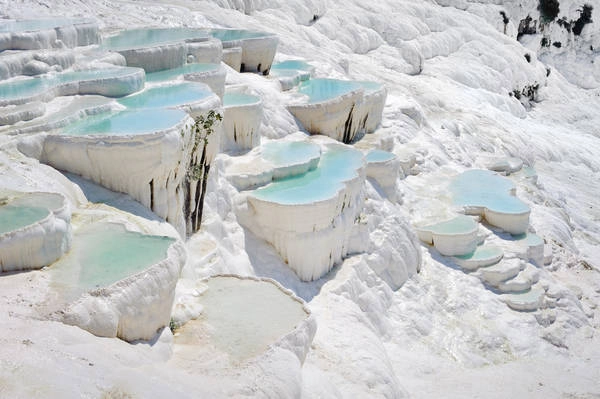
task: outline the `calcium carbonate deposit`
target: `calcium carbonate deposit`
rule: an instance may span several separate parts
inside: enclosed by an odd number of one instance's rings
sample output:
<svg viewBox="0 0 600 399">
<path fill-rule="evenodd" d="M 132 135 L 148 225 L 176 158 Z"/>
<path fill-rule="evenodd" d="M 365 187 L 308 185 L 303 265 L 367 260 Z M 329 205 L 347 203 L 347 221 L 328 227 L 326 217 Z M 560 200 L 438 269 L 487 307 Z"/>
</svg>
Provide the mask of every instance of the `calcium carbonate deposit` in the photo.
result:
<svg viewBox="0 0 600 399">
<path fill-rule="evenodd" d="M 0 398 L 600 398 L 600 0 L 388 0 L 370 1 L 348 0 L 0 0 Z"/>
</svg>

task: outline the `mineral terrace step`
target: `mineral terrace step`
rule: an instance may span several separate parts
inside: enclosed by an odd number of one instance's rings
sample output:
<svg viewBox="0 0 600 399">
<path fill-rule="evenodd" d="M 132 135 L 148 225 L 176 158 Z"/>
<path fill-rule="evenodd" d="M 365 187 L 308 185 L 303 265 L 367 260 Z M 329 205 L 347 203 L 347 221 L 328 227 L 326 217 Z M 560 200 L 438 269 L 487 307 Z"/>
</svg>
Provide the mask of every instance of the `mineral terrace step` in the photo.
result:
<svg viewBox="0 0 600 399">
<path fill-rule="evenodd" d="M 501 296 L 501 300 L 507 304 L 511 309 L 523 311 L 528 311 L 537 310 L 540 306 L 542 302 L 545 292 L 543 288 L 537 286 L 533 286 L 530 290 L 518 293 L 505 294 Z"/>
</svg>

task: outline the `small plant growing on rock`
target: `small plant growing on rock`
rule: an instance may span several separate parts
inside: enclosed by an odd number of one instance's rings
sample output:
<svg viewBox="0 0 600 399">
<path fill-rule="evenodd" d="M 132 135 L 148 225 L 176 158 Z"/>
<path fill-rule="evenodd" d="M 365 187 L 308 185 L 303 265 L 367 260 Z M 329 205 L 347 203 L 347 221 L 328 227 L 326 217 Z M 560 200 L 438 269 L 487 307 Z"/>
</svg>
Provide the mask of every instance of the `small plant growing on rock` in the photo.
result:
<svg viewBox="0 0 600 399">
<path fill-rule="evenodd" d="M 222 115 L 211 109 L 206 116 L 202 115 L 196 118 L 194 124 L 191 126 L 193 138 L 191 154 L 194 155 L 202 143 L 203 149 L 203 154 L 202 158 L 204 158 L 204 154 L 208 145 L 209 136 L 214 133 L 214 129 L 216 122 L 222 122 Z M 203 162 L 198 163 L 191 163 L 188 169 L 188 179 L 194 180 L 198 180 L 202 178 L 202 171 L 204 167 Z"/>
</svg>

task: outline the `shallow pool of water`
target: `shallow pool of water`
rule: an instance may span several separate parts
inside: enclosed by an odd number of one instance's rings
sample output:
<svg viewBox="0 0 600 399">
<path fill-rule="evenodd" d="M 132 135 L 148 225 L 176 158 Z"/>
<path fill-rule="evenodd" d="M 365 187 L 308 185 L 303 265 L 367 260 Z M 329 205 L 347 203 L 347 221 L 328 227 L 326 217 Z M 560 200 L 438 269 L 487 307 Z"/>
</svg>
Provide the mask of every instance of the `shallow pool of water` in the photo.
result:
<svg viewBox="0 0 600 399">
<path fill-rule="evenodd" d="M 396 156 L 392 153 L 387 151 L 379 150 L 371 150 L 366 156 L 367 163 L 368 162 L 384 162 L 393 160 Z"/>
<path fill-rule="evenodd" d="M 288 60 L 282 62 L 273 64 L 270 70 L 283 70 L 304 71 L 310 71 L 313 67 L 305 61 L 299 60 Z"/>
<path fill-rule="evenodd" d="M 255 104 L 261 101 L 260 97 L 243 93 L 226 93 L 223 97 L 223 104 L 225 107 L 230 106 L 244 105 Z"/>
<path fill-rule="evenodd" d="M 128 135 L 147 134 L 173 128 L 187 117 L 186 112 L 178 110 L 164 109 L 138 109 L 136 110 L 127 110 L 114 113 L 107 113 L 91 116 L 68 126 L 61 133 L 65 135 L 81 136 L 90 135 L 108 135 L 121 136 Z"/>
<path fill-rule="evenodd" d="M 12 231 L 28 226 L 45 218 L 50 214 L 49 210 L 41 207 L 30 206 L 9 204 L 9 205 L 0 206 L 0 234 L 6 233 Z"/>
<path fill-rule="evenodd" d="M 212 29 L 209 34 L 213 37 L 223 42 L 246 39 L 251 38 L 255 38 L 267 36 L 271 36 L 273 35 L 268 33 L 257 31 L 246 30 L 232 29 Z"/>
<path fill-rule="evenodd" d="M 123 31 L 116 35 L 104 39 L 103 47 L 116 51 L 157 46 L 170 43 L 183 42 L 187 40 L 196 40 L 200 41 L 208 39 L 208 33 L 204 30 L 189 28 L 154 28 L 150 29 L 135 29 Z"/>
<path fill-rule="evenodd" d="M 353 178 L 364 161 L 361 152 L 351 148 L 334 146 L 328 149 L 321 157 L 317 168 L 303 174 L 282 179 L 254 191 L 252 195 L 259 199 L 288 205 L 309 203 L 333 198 L 338 191 L 343 188 L 344 182 Z"/>
<path fill-rule="evenodd" d="M 453 219 L 435 224 L 424 227 L 425 230 L 431 231 L 438 234 L 463 234 L 472 231 L 477 228 L 477 223 L 470 217 L 463 215 L 459 215 Z"/>
<path fill-rule="evenodd" d="M 454 178 L 450 185 L 454 203 L 463 206 L 484 207 L 497 212 L 512 214 L 521 214 L 529 211 L 530 209 L 527 205 L 515 196 L 510 195 L 510 191 L 516 186 L 508 179 L 498 175 L 492 171 L 484 170 L 469 170 Z"/>
<path fill-rule="evenodd" d="M 188 74 L 206 72 L 211 71 L 215 71 L 219 68 L 219 64 L 201 63 L 191 63 L 185 65 L 181 67 L 163 70 L 146 74 L 146 82 L 158 82 L 172 80 L 176 79 L 181 76 Z"/>
<path fill-rule="evenodd" d="M 170 107 L 193 103 L 209 97 L 214 93 L 205 85 L 191 82 L 184 82 L 171 85 L 159 86 L 150 88 L 143 91 L 118 100 L 119 103 L 131 109 L 140 108 L 161 108 Z"/>
<path fill-rule="evenodd" d="M 362 88 L 361 84 L 357 82 L 332 79 L 311 79 L 300 84 L 298 91 L 303 94 L 307 95 L 309 98 L 309 103 L 316 103 L 330 100 L 343 95 Z"/>
<path fill-rule="evenodd" d="M 193 334 L 200 329 L 207 332 L 211 342 L 218 349 L 228 353 L 230 357 L 236 360 L 244 360 L 263 353 L 272 344 L 285 335 L 289 333 L 302 321 L 308 316 L 301 303 L 293 299 L 270 282 L 241 279 L 233 277 L 213 277 L 206 282 L 207 289 L 199 298 L 204 310 L 201 317 L 197 320 L 189 322 L 181 329 L 179 340 L 183 341 L 190 338 L 185 334 Z"/>
<path fill-rule="evenodd" d="M 35 31 L 52 29 L 65 26 L 91 22 L 90 20 L 82 19 L 58 18 L 46 18 L 42 19 L 12 20 L 0 23 L 0 32 L 12 32 Z"/>
<path fill-rule="evenodd" d="M 51 270 L 53 278 L 56 284 L 69 291 L 71 295 L 77 296 L 84 292 L 97 288 L 105 287 L 150 267 L 166 258 L 168 248 L 175 240 L 169 237 L 146 235 L 140 233 L 127 231 L 122 225 L 107 223 L 99 223 L 82 229 L 75 234 L 71 252 L 56 263 L 52 265 Z"/>
<path fill-rule="evenodd" d="M 319 145 L 304 141 L 274 141 L 263 145 L 262 148 L 262 157 L 276 166 L 276 167 L 296 164 L 304 162 L 309 162 L 310 160 L 320 156 L 321 151 Z"/>
</svg>

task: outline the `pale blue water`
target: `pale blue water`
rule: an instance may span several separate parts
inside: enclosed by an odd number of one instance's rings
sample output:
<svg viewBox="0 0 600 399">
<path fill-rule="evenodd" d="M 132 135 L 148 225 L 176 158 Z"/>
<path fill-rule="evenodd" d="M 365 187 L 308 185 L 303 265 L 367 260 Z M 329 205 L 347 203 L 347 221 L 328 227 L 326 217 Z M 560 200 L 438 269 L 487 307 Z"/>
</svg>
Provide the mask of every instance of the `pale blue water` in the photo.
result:
<svg viewBox="0 0 600 399">
<path fill-rule="evenodd" d="M 53 276 L 59 284 L 68 286 L 74 295 L 96 288 L 105 287 L 139 272 L 165 259 L 169 247 L 175 240 L 169 237 L 148 235 L 128 231 L 121 225 L 104 223 L 98 223 L 76 233 L 71 253 L 52 266 Z"/>
<path fill-rule="evenodd" d="M 246 30 L 232 29 L 213 29 L 208 33 L 213 37 L 223 42 L 252 38 L 255 38 L 267 36 L 271 36 L 273 35 L 268 33 L 257 31 Z"/>
<path fill-rule="evenodd" d="M 32 224 L 43 219 L 49 215 L 48 209 L 30 206 L 23 206 L 5 205 L 0 207 L 0 234 L 16 230 Z"/>
<path fill-rule="evenodd" d="M 10 21 L 0 23 L 0 32 L 14 32 L 35 31 L 51 29 L 64 26 L 88 22 L 90 20 L 82 19 L 56 18 L 46 18 L 44 19 L 34 19 Z"/>
<path fill-rule="evenodd" d="M 369 81 L 358 81 L 357 83 L 361 85 L 367 94 L 375 92 L 380 90 L 383 88 L 383 84 L 377 82 Z"/>
<path fill-rule="evenodd" d="M 52 87 L 52 83 L 43 78 L 29 78 L 13 81 L 0 83 L 0 99 L 11 99 L 29 97 L 43 92 Z"/>
<path fill-rule="evenodd" d="M 191 82 L 183 82 L 166 86 L 153 87 L 140 92 L 118 100 L 119 103 L 131 109 L 140 108 L 164 108 L 193 103 L 209 97 L 214 93 L 205 85 Z"/>
<path fill-rule="evenodd" d="M 380 150 L 376 149 L 377 150 L 371 150 L 366 156 L 367 163 L 368 162 L 384 162 L 389 161 L 395 158 L 394 154 L 387 151 Z"/>
<path fill-rule="evenodd" d="M 313 67 L 305 61 L 299 60 L 289 60 L 278 63 L 272 64 L 271 70 L 289 70 L 310 71 Z"/>
<path fill-rule="evenodd" d="M 276 166 L 282 166 L 307 162 L 310 160 L 320 156 L 320 146 L 313 143 L 302 141 L 287 142 L 273 141 L 262 146 L 262 157 Z"/>
<path fill-rule="evenodd" d="M 450 185 L 454 203 L 463 206 L 469 206 L 484 207 L 494 211 L 509 214 L 518 214 L 526 212 L 530 209 L 526 204 L 516 197 L 509 194 L 509 192 L 515 185 L 508 179 L 500 176 L 491 171 L 485 170 L 469 170 L 454 178 Z"/>
<path fill-rule="evenodd" d="M 39 94 L 54 87 L 59 85 L 73 82 L 100 79 L 114 78 L 127 75 L 137 71 L 138 68 L 118 67 L 116 68 L 110 68 L 90 70 L 65 72 L 56 74 L 49 74 L 38 77 L 23 79 L 7 82 L 0 83 L 0 99 L 11 99 L 27 97 Z"/>
<path fill-rule="evenodd" d="M 459 215 L 451 220 L 424 227 L 423 229 L 425 229 L 434 233 L 443 234 L 461 234 L 473 231 L 477 227 L 477 223 L 471 218 L 463 215 Z"/>
<path fill-rule="evenodd" d="M 532 233 L 524 233 L 522 234 L 516 235 L 512 235 L 512 238 L 517 241 L 524 241 L 527 246 L 534 246 L 543 245 L 544 243 L 543 239 L 537 235 Z"/>
<path fill-rule="evenodd" d="M 360 89 L 362 85 L 356 82 L 332 79 L 311 79 L 300 84 L 298 91 L 301 93 L 309 96 L 309 103 L 316 103 L 330 100 L 348 93 L 352 91 Z"/>
<path fill-rule="evenodd" d="M 494 246 L 481 245 L 476 248 L 475 251 L 469 254 L 456 256 L 458 258 L 466 260 L 481 260 L 485 261 L 486 260 L 495 259 L 503 255 L 503 252 L 501 248 Z"/>
<path fill-rule="evenodd" d="M 363 161 L 361 152 L 351 148 L 341 147 L 333 147 L 322 155 L 318 167 L 301 175 L 284 178 L 254 191 L 252 195 L 259 199 L 288 205 L 301 204 L 325 200 L 333 197 L 343 186 L 342 182 L 350 179 L 356 175 L 356 171 L 361 165 Z"/>
<path fill-rule="evenodd" d="M 252 95 L 241 93 L 226 93 L 223 97 L 223 106 L 229 106 L 242 105 L 255 104 L 261 101 L 260 97 Z"/>
<path fill-rule="evenodd" d="M 206 40 L 209 36 L 205 30 L 186 28 L 173 28 L 161 29 L 157 28 L 155 29 L 136 29 L 123 31 L 116 35 L 105 39 L 103 45 L 106 48 L 117 51 L 137 48 L 150 47 L 189 40 Z"/>
<path fill-rule="evenodd" d="M 19 206 L 38 207 L 45 208 L 51 210 L 55 210 L 63 207 L 64 203 L 64 198 L 60 194 L 52 193 L 32 192 L 15 199 L 9 203 L 13 206 Z"/>
<path fill-rule="evenodd" d="M 114 113 L 107 113 L 91 116 L 68 126 L 62 131 L 62 134 L 78 136 L 85 135 L 127 135 L 146 134 L 168 129 L 173 127 L 188 116 L 184 111 L 167 109 L 140 109 L 138 110 L 127 110 Z"/>
<path fill-rule="evenodd" d="M 191 63 L 185 65 L 181 67 L 159 71 L 146 74 L 146 82 L 158 82 L 172 80 L 176 79 L 181 76 L 188 74 L 195 73 L 213 71 L 219 69 L 219 64 L 201 63 Z"/>
</svg>

